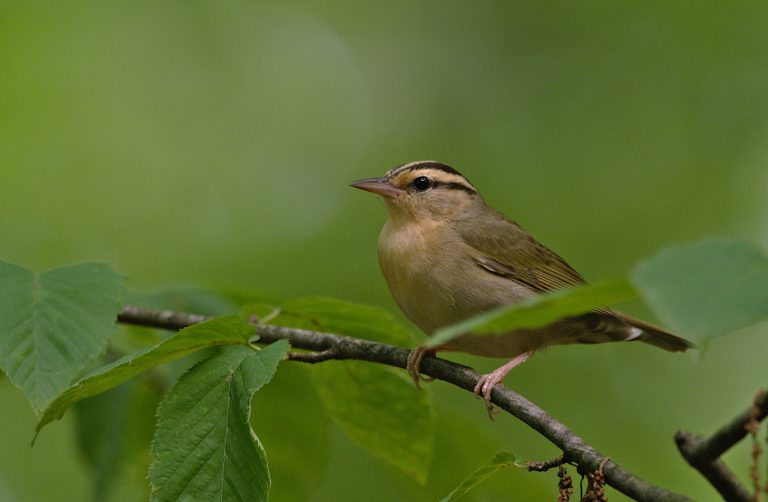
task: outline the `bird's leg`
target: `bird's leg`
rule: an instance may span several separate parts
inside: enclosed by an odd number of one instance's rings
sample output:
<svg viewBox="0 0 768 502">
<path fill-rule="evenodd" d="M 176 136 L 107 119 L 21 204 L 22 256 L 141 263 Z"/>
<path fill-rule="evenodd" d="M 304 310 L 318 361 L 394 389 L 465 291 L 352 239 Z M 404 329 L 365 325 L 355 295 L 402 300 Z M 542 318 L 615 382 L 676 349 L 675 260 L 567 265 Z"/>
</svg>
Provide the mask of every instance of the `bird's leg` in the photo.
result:
<svg viewBox="0 0 768 502">
<path fill-rule="evenodd" d="M 420 390 L 420 381 L 430 381 L 434 379 L 431 377 L 425 377 L 420 374 L 420 366 L 425 356 L 435 356 L 438 349 L 434 348 L 428 349 L 422 346 L 418 346 L 411 351 L 408 356 L 406 369 L 413 380 L 416 388 Z"/>
<path fill-rule="evenodd" d="M 488 374 L 482 375 L 474 389 L 474 393 L 479 396 L 484 397 L 488 411 L 490 416 L 493 406 L 491 402 L 491 393 L 496 384 L 502 383 L 506 375 L 513 369 L 527 360 L 532 355 L 532 351 L 526 351 L 516 356 L 503 365 Z"/>
</svg>

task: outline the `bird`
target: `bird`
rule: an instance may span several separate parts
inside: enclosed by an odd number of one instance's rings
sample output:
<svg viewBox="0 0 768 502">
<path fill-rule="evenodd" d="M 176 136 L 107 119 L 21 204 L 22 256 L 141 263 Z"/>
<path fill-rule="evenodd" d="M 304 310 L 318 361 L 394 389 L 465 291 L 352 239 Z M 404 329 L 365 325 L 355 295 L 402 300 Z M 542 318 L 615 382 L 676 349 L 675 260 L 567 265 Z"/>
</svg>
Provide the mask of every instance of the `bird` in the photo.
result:
<svg viewBox="0 0 768 502">
<path fill-rule="evenodd" d="M 407 318 L 429 336 L 441 328 L 493 309 L 553 291 L 585 284 L 584 278 L 556 253 L 535 239 L 518 224 L 488 205 L 473 184 L 454 168 L 437 161 L 426 160 L 406 163 L 389 170 L 383 177 L 367 178 L 352 182 L 349 186 L 379 195 L 387 207 L 388 217 L 378 238 L 378 258 L 381 270 L 393 298 Z M 512 369 L 524 362 L 538 350 L 555 345 L 639 341 L 673 352 L 683 352 L 694 346 L 691 342 L 652 324 L 605 307 L 580 315 L 559 320 L 541 328 L 519 329 L 497 336 L 461 335 L 447 344 L 432 348 L 420 346 L 409 352 L 407 369 L 418 389 L 421 377 L 419 370 L 424 357 L 433 356 L 439 351 L 459 351 L 480 356 L 506 358 L 508 362 L 480 378 L 473 391 L 484 399 L 490 413 L 492 408 L 491 392 Z"/>
</svg>

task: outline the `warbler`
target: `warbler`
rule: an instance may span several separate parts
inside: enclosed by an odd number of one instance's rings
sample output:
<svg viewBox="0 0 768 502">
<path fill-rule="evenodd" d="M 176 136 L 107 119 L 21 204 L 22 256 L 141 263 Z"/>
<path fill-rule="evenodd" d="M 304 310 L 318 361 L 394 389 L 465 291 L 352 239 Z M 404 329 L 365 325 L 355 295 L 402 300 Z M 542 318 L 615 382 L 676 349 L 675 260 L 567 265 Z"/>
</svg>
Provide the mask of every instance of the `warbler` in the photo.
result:
<svg viewBox="0 0 768 502">
<path fill-rule="evenodd" d="M 350 186 L 382 196 L 388 211 L 388 217 L 378 239 L 378 256 L 380 267 L 393 298 L 407 317 L 429 336 L 440 328 L 492 309 L 555 290 L 585 284 L 584 279 L 557 254 L 536 240 L 519 225 L 488 205 L 467 178 L 451 167 L 436 161 L 415 161 L 393 168 L 382 177 L 354 181 Z M 579 343 L 584 344 L 625 341 L 639 341 L 670 351 L 681 352 L 693 347 L 692 343 L 661 328 L 607 308 L 600 308 L 586 314 L 560 320 L 542 328 L 514 330 L 504 335 L 482 336 L 465 334 L 436 349 L 418 347 L 411 352 L 408 361 L 408 370 L 418 388 L 420 378 L 419 369 L 423 357 L 444 350 L 460 351 L 481 356 L 509 358 L 508 362 L 481 378 L 474 391 L 484 397 L 490 411 L 491 391 L 512 369 L 526 360 L 536 351 L 548 346 Z"/>
</svg>

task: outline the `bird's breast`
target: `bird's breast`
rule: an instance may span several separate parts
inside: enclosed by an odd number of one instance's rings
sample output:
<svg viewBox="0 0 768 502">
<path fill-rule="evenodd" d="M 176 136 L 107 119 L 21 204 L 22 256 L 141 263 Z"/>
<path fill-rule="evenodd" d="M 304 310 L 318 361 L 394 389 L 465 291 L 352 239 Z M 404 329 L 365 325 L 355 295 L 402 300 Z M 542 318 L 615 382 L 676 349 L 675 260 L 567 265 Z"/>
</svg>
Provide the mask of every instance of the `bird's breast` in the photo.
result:
<svg viewBox="0 0 768 502">
<path fill-rule="evenodd" d="M 533 293 L 524 287 L 506 278 L 494 275 L 478 266 L 473 256 L 472 250 L 447 223 L 423 222 L 395 225 L 388 221 L 382 231 L 379 241 L 379 259 L 381 268 L 392 295 L 407 317 L 428 334 L 443 326 L 454 323 L 487 310 L 516 301 Z"/>
</svg>

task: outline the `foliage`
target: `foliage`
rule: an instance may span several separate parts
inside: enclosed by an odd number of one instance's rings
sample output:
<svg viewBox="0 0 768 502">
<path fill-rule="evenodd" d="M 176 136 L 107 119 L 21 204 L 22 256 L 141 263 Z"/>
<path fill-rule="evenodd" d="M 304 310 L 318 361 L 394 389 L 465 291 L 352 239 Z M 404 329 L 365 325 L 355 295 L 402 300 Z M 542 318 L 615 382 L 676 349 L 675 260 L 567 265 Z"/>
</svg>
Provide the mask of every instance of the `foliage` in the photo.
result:
<svg viewBox="0 0 768 502">
<path fill-rule="evenodd" d="M 81 400 L 104 392 L 143 372 L 163 363 L 167 363 L 201 349 L 223 344 L 249 346 L 249 340 L 254 336 L 254 328 L 235 316 L 215 319 L 185 328 L 154 346 L 127 355 L 87 375 L 60 394 L 46 409 L 38 425 L 38 431 L 52 420 L 60 418 L 68 407 Z"/>
<path fill-rule="evenodd" d="M 465 333 L 471 333 L 477 335 L 499 335 L 514 329 L 540 327 L 564 317 L 580 314 L 599 307 L 635 299 L 637 294 L 627 280 L 622 279 L 560 290 L 496 309 L 476 316 L 438 330 L 428 343 L 431 346 L 436 346 L 447 342 Z"/>
<path fill-rule="evenodd" d="M 93 370 L 78 379 L 114 332 L 114 320 L 121 306 L 122 278 L 105 265 L 85 264 L 55 269 L 38 275 L 17 266 L 0 261 L 0 344 L 7 348 L 0 366 L 24 391 L 34 409 L 41 414 L 37 430 L 63 415 L 67 408 L 84 399 L 98 397 L 104 405 L 126 407 L 131 384 L 148 371 L 204 349 L 202 359 L 185 371 L 160 403 L 150 471 L 153 501 L 209 498 L 266 500 L 271 485 L 266 452 L 250 425 L 251 403 L 254 393 L 271 380 L 289 345 L 281 341 L 258 350 L 253 325 L 236 316 L 225 316 L 196 324 Z M 683 335 L 704 341 L 768 317 L 768 261 L 764 252 L 744 242 L 717 240 L 666 249 L 636 266 L 629 280 L 622 279 L 562 291 L 476 317 L 447 328 L 437 335 L 442 342 L 460 333 L 489 334 L 516 328 L 541 326 L 559 318 L 640 296 Z M 404 372 L 361 362 L 327 362 L 314 370 L 312 379 L 329 415 L 353 441 L 422 484 L 427 483 L 435 436 L 435 413 L 429 392 L 415 392 Z M 286 301 L 279 305 L 261 302 L 244 306 L 242 315 L 258 314 L 264 323 L 335 333 L 411 347 L 414 337 L 385 310 L 329 298 L 316 297 Z M 84 444 L 84 452 L 98 477 L 109 478 L 122 460 L 98 452 L 110 434 L 126 431 L 125 420 L 115 420 L 95 405 L 81 409 L 81 425 L 101 430 L 106 422 L 113 426 Z M 500 468 L 514 464 L 514 455 L 505 451 L 470 476 L 445 499 L 454 500 Z M 93 490 L 100 498 L 109 490 L 101 481 Z M 259 409 L 259 413 L 275 413 L 269 409 Z"/>
<path fill-rule="evenodd" d="M 225 347 L 211 357 L 193 367 L 189 372 L 182 376 L 163 402 L 158 412 L 158 424 L 153 449 L 153 463 L 149 471 L 153 487 L 152 500 L 158 501 L 195 500 L 266 500 L 269 492 L 270 480 L 264 449 L 250 427 L 251 401 L 254 393 L 271 379 L 277 368 L 278 363 L 288 349 L 288 342 L 280 341 L 258 351 L 250 347 Z"/>
<path fill-rule="evenodd" d="M 768 256 L 758 247 L 752 244 L 723 239 L 667 248 L 652 258 L 638 265 L 632 273 L 633 281 L 643 293 L 643 298 L 653 309 L 655 313 L 673 329 L 698 342 L 705 342 L 717 336 L 748 326 L 768 317 Z"/>
<path fill-rule="evenodd" d="M 386 367 L 358 362 L 327 363 L 318 368 L 312 380 L 329 414 L 351 439 L 421 483 L 426 483 L 431 462 L 435 427 L 434 411 L 429 391 L 413 393 L 412 382 L 402 372 Z M 285 302 L 279 309 L 279 314 L 272 322 L 282 325 L 303 328 L 373 340 L 410 347 L 414 342 L 413 336 L 387 312 L 379 308 L 351 303 L 329 298 L 314 297 Z"/>
<path fill-rule="evenodd" d="M 22 388 L 36 411 L 45 408 L 87 364 L 103 352 L 114 329 L 115 318 L 123 297 L 123 279 L 106 265 L 95 263 L 88 263 L 55 269 L 38 274 L 5 262 L 0 262 L 0 333 L 0 367 L 16 385 Z"/>
</svg>

